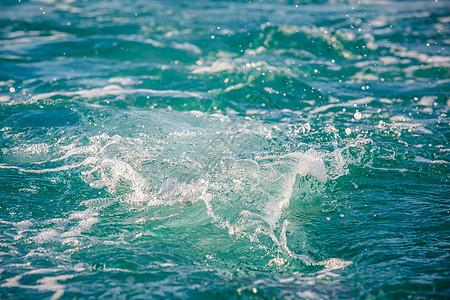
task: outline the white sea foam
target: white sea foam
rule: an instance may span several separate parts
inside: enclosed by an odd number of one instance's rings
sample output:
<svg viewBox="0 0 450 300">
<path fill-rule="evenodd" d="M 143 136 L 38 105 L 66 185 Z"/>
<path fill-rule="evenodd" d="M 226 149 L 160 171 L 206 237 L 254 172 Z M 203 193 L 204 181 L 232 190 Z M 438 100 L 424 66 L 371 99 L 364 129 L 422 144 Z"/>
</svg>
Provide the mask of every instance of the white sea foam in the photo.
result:
<svg viewBox="0 0 450 300">
<path fill-rule="evenodd" d="M 43 243 L 62 242 L 63 240 L 61 234 L 61 233 L 54 229 L 44 229 L 46 230 L 41 231 L 35 238 L 34 240 L 39 243 Z"/>
<path fill-rule="evenodd" d="M 0 98 L 0 102 L 9 102 L 10 100 L 10 96 L 6 95 L 1 95 Z"/>
<path fill-rule="evenodd" d="M 137 83 L 136 79 L 132 77 L 113 77 L 109 79 L 108 78 L 108 82 L 113 83 L 119 83 L 124 86 L 128 85 L 132 85 Z"/>
<path fill-rule="evenodd" d="M 36 94 L 32 96 L 32 100 L 41 100 L 51 98 L 57 96 L 63 96 L 72 97 L 77 96 L 87 98 L 94 98 L 110 96 L 115 96 L 135 94 L 143 94 L 151 96 L 182 98 L 191 97 L 197 98 L 201 99 L 208 98 L 207 94 L 200 92 L 183 91 L 175 90 L 164 90 L 142 89 L 129 89 L 116 85 L 110 85 L 102 88 L 98 88 L 65 92 L 65 91 Z"/>
<path fill-rule="evenodd" d="M 314 264 L 324 266 L 327 270 L 331 270 L 340 269 L 352 264 L 352 262 L 347 261 L 337 258 L 332 258 L 328 259 Z"/>
<path fill-rule="evenodd" d="M 317 113 L 323 112 L 330 109 L 330 108 L 341 107 L 351 107 L 357 105 L 362 105 L 370 103 L 376 99 L 372 97 L 365 97 L 359 99 L 351 100 L 344 102 L 336 103 L 325 105 L 315 108 L 310 111 L 310 113 L 316 114 Z"/>
<path fill-rule="evenodd" d="M 219 61 L 212 62 L 214 63 L 210 66 L 205 66 L 197 67 L 191 72 L 194 74 L 213 73 L 228 71 L 234 69 L 235 65 L 231 62 L 218 60 Z"/>
<path fill-rule="evenodd" d="M 29 32 L 15 32 L 12 39 L 4 40 L 0 40 L 0 45 L 4 45 L 7 49 L 13 45 L 17 46 L 17 44 L 29 44 L 33 43 L 36 44 L 53 41 L 61 39 L 66 39 L 73 36 L 73 35 L 61 32 L 53 31 L 49 32 L 53 35 L 39 35 L 41 32 L 31 31 Z"/>
<path fill-rule="evenodd" d="M 432 160 L 428 159 L 418 156 L 417 155 L 414 159 L 414 161 L 419 162 L 433 164 L 450 164 L 450 162 L 442 160 Z"/>
<path fill-rule="evenodd" d="M 225 91 L 223 92 L 229 92 L 229 91 L 243 88 L 245 85 L 242 83 L 238 83 L 238 84 L 230 86 L 229 86 L 223 90 Z"/>
<path fill-rule="evenodd" d="M 197 46 L 193 44 L 185 42 L 186 43 L 181 43 L 173 42 L 172 45 L 173 48 L 177 49 L 190 51 L 196 54 L 200 54 L 202 53 L 201 49 Z"/>
<path fill-rule="evenodd" d="M 429 106 L 429 107 L 433 106 L 434 103 L 437 98 L 436 96 L 423 96 L 417 104 L 418 105 L 425 106 Z"/>
<path fill-rule="evenodd" d="M 44 274 L 59 272 L 62 271 L 59 269 L 38 269 L 29 271 L 5 280 L 7 281 L 0 286 L 5 287 L 13 288 L 15 287 L 20 288 L 35 289 L 41 291 L 49 291 L 54 292 L 53 296 L 49 299 L 56 300 L 62 297 L 66 287 L 59 282 L 64 281 L 74 277 L 74 275 L 68 275 L 46 276 L 38 280 L 37 281 L 38 285 L 31 285 L 21 284 L 20 281 L 22 278 L 29 275 Z"/>
<path fill-rule="evenodd" d="M 164 44 L 158 41 L 151 39 L 145 39 L 145 41 L 144 42 L 151 45 L 155 47 L 162 48 L 166 47 L 164 45 Z"/>
</svg>

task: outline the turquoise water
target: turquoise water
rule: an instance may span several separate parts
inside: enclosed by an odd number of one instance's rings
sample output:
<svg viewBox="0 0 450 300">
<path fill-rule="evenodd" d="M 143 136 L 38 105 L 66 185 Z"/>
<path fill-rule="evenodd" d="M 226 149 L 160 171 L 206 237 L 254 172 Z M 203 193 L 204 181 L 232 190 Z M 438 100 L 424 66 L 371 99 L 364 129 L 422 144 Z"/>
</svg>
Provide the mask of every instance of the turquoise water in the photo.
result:
<svg viewBox="0 0 450 300">
<path fill-rule="evenodd" d="M 156 299 L 179 298 L 206 299 L 354 299 L 434 299 L 450 297 L 449 162 L 450 1 L 295 1 L 149 1 L 137 0 L 97 1 L 74 0 L 2 1 L 0 5 L 0 260 L 0 299 Z"/>
</svg>

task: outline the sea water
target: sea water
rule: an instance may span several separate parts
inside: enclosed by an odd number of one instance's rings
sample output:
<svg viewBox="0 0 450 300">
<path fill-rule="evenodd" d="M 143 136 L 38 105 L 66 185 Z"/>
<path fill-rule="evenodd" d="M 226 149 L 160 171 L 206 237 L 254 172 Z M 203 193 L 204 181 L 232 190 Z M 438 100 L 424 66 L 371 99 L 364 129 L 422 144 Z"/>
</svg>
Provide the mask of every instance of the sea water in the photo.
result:
<svg viewBox="0 0 450 300">
<path fill-rule="evenodd" d="M 204 299 L 313 299 L 362 298 L 366 299 L 445 298 L 450 295 L 449 166 L 450 1 L 401 1 L 387 0 L 335 1 L 267 0 L 255 1 L 33 0 L 1 0 L 0 10 L 0 299 L 158 299 L 181 298 Z"/>
</svg>

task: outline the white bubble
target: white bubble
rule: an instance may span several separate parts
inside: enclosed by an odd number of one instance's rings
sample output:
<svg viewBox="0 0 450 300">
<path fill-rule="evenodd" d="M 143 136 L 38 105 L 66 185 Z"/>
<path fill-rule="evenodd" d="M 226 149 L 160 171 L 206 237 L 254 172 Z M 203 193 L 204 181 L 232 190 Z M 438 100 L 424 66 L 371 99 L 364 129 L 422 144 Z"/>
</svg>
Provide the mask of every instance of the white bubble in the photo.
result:
<svg viewBox="0 0 450 300">
<path fill-rule="evenodd" d="M 10 87 L 9 91 L 12 93 L 16 92 L 15 91 L 15 88 L 14 87 Z"/>
<path fill-rule="evenodd" d="M 352 130 L 350 128 L 346 128 L 345 131 L 346 134 L 349 135 L 351 134 Z"/>
<path fill-rule="evenodd" d="M 356 120 L 360 120 L 362 118 L 362 114 L 361 113 L 357 111 L 357 112 L 354 113 L 354 117 Z"/>
</svg>

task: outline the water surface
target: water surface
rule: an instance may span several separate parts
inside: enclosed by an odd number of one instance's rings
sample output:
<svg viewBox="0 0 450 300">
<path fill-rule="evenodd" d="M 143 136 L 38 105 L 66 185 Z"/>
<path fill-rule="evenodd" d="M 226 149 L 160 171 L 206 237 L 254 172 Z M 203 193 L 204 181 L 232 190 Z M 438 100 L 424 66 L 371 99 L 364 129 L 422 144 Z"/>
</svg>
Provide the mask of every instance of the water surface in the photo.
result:
<svg viewBox="0 0 450 300">
<path fill-rule="evenodd" d="M 449 150 L 450 7 L 448 1 L 183 1 L 130 1 L 43 0 L 39 1 L 2 1 L 0 22 L 0 299 L 74 299 L 261 298 L 346 299 L 448 298 L 449 294 Z"/>
</svg>

